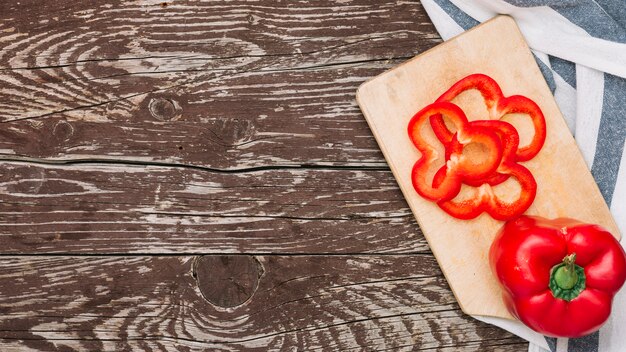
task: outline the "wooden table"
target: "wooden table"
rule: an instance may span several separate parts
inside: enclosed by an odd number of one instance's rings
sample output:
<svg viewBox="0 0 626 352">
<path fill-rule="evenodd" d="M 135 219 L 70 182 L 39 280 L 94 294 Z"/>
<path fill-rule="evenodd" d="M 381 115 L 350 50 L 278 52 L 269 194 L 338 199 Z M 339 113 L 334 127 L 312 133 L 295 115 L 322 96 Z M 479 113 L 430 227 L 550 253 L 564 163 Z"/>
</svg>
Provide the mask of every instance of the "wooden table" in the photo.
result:
<svg viewBox="0 0 626 352">
<path fill-rule="evenodd" d="M 468 317 L 460 311 L 355 102 L 355 89 L 365 80 L 442 42 L 418 1 L 381 0 L 291 1 L 79 1 L 8 0 L 0 2 L 0 228 L 2 252 L 0 278 L 0 351 L 254 350 L 327 351 L 369 350 L 523 351 L 528 344 L 511 334 Z"/>
</svg>

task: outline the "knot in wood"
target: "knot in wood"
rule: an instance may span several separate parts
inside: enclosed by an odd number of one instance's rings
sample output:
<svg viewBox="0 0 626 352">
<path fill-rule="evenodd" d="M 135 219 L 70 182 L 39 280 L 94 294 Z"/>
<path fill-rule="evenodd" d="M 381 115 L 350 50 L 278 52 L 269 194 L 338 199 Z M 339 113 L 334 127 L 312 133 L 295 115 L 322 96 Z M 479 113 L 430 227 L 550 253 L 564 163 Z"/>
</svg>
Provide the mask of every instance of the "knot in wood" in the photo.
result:
<svg viewBox="0 0 626 352">
<path fill-rule="evenodd" d="M 69 122 L 63 121 L 58 121 L 54 126 L 52 130 L 52 133 L 55 139 L 60 142 L 68 141 L 74 133 L 74 128 Z"/>
<path fill-rule="evenodd" d="M 245 144 L 250 141 L 253 140 L 256 133 L 256 128 L 253 122 L 249 120 L 236 118 L 227 118 L 223 119 L 220 119 L 213 122 L 209 132 L 206 137 L 216 143 L 225 147 L 238 147 Z"/>
<path fill-rule="evenodd" d="M 149 103 L 148 106 L 151 115 L 158 120 L 163 121 L 172 121 L 180 119 L 182 113 L 182 109 L 178 102 L 172 99 L 158 98 L 152 98 Z"/>
<path fill-rule="evenodd" d="M 262 267 L 255 257 L 247 255 L 211 255 L 207 256 L 203 256 L 197 259 L 194 266 L 194 273 L 200 290 L 204 298 L 213 305 L 224 308 L 230 308 L 239 306 L 249 300 L 257 289 L 259 280 L 263 272 Z"/>
<path fill-rule="evenodd" d="M 45 169 L 38 166 L 30 165 L 22 167 L 10 168 L 7 173 L 9 175 L 19 175 L 15 181 L 7 183 L 7 185 L 4 191 L 8 194 L 18 194 L 29 195 L 38 194 L 46 181 Z"/>
</svg>

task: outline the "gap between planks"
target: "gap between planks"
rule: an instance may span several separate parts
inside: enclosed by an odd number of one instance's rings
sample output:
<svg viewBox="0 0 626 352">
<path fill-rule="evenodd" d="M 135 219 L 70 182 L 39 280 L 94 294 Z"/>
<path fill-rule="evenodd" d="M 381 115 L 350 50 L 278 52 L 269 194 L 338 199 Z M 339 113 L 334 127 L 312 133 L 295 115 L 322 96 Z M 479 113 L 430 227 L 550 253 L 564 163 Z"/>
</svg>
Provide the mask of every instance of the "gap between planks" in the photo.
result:
<svg viewBox="0 0 626 352">
<path fill-rule="evenodd" d="M 205 166 L 170 162 L 148 161 L 129 159 L 85 158 L 81 159 L 49 159 L 18 156 L 7 157 L 4 155 L 0 154 L 0 162 L 19 164 L 50 165 L 56 166 L 71 165 L 92 165 L 96 166 L 103 165 L 129 166 L 136 167 L 156 167 L 171 168 L 188 169 L 219 173 L 230 174 L 277 170 L 288 170 L 292 169 L 303 170 L 344 170 L 385 171 L 390 172 L 390 169 L 386 163 L 380 162 L 375 162 L 370 165 L 365 164 L 362 162 L 353 164 L 341 165 L 337 165 L 332 162 L 288 165 L 271 165 L 228 169 L 207 167 Z"/>
</svg>

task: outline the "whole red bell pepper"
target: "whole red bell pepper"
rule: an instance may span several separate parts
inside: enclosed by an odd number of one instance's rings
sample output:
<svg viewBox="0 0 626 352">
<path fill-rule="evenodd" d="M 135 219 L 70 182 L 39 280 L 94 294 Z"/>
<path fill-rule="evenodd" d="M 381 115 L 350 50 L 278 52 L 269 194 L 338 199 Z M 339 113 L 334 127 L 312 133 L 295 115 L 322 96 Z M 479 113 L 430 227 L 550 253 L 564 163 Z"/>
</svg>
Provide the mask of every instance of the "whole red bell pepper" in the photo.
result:
<svg viewBox="0 0 626 352">
<path fill-rule="evenodd" d="M 597 225 L 585 224 L 575 220 L 562 218 L 551 220 L 538 217 L 523 216 L 505 224 L 493 242 L 490 251 L 491 266 L 503 289 L 503 298 L 510 312 L 533 330 L 549 336 L 570 338 L 584 336 L 597 330 L 609 317 L 613 297 L 626 281 L 626 255 L 619 243 L 610 233 Z"/>
</svg>

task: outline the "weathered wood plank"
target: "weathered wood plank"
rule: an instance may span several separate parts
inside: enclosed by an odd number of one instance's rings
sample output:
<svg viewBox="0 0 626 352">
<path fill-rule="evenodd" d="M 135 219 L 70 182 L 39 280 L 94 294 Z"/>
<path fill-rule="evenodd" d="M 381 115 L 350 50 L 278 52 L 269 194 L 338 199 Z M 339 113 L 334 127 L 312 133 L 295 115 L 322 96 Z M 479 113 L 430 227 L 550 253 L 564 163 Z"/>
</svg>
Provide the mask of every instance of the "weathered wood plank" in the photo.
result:
<svg viewBox="0 0 626 352">
<path fill-rule="evenodd" d="M 430 251 L 389 171 L 336 169 L 277 169 L 224 173 L 188 168 L 159 166 L 90 165 L 46 165 L 0 162 L 0 245 L 5 253 L 285 253 L 337 253 L 382 252 L 409 253 Z"/>
<path fill-rule="evenodd" d="M 212 351 L 323 350 L 373 350 L 514 351 L 526 349 L 524 341 L 499 329 L 474 320 L 461 313 L 432 255 L 362 256 L 262 256 L 245 259 L 258 263 L 258 284 L 247 301 L 232 308 L 221 308 L 204 300 L 202 294 L 206 288 L 198 285 L 196 278 L 201 270 L 212 271 L 238 267 L 227 264 L 233 257 L 217 257 L 200 260 L 196 257 L 4 257 L 0 259 L 0 341 L 3 351 L 52 351 L 85 350 L 112 351 L 147 350 Z M 235 269 L 219 287 L 246 283 L 248 279 Z"/>
<path fill-rule="evenodd" d="M 266 253 L 259 256 L 0 257 L 0 351 L 259 350 L 374 350 L 509 351 L 527 349 L 525 341 L 467 317 L 459 309 L 404 202 L 353 98 L 357 86 L 364 80 L 440 42 L 418 1 L 394 0 L 278 1 L 167 1 L 100 0 L 86 2 L 25 0 L 0 2 L 0 160 L 0 190 L 0 244 L 3 254 L 48 253 Z M 423 253 L 418 255 L 306 255 L 274 256 L 267 253 L 309 253 Z"/>
<path fill-rule="evenodd" d="M 58 2 L 31 1 L 0 3 L 0 43 L 0 121 L 4 121 L 0 134 L 0 151 L 5 157 L 18 156 L 63 159 L 116 159 L 172 162 L 228 169 L 244 167 L 311 163 L 363 165 L 383 165 L 384 161 L 354 100 L 354 93 L 359 84 L 402 60 L 431 47 L 440 41 L 419 2 L 391 0 L 320 1 L 285 4 L 281 2 L 217 1 L 174 1 L 163 7 L 160 1 L 100 1 L 59 6 Z"/>
<path fill-rule="evenodd" d="M 159 3 L 123 1 L 64 5 L 32 2 L 2 3 L 0 15 L 13 20 L 1 22 L 0 97 L 0 159 L 20 161 L 0 163 L 6 192 L 0 196 L 3 217 L 0 221 L 0 241 L 8 253 L 117 253 L 212 252 L 290 253 L 423 252 L 428 250 L 389 173 L 383 170 L 385 163 L 353 98 L 359 83 L 395 63 L 385 59 L 412 55 L 440 41 L 418 2 L 357 0 L 336 2 L 324 1 L 287 6 L 281 3 L 219 2 L 175 2 L 163 7 Z M 52 161 L 93 162 L 102 166 L 32 166 L 19 171 L 7 165 L 23 165 L 33 158 L 48 163 Z M 369 170 L 313 169 L 322 165 L 364 167 Z M 137 168 L 124 165 L 156 162 L 167 165 Z M 188 177 L 219 186 L 195 186 Z M 237 171 L 231 174 L 218 174 L 221 170 Z M 206 169 L 189 169 L 186 165 L 200 166 Z M 306 170 L 289 170 L 304 165 Z"/>
<path fill-rule="evenodd" d="M 322 164 L 329 165 L 384 165 L 384 160 L 354 100 L 354 93 L 360 83 L 392 65 L 377 65 L 372 69 L 334 67 L 305 73 L 260 73 L 253 77 L 236 77 L 215 81 L 206 93 L 196 91 L 188 93 L 146 95 L 145 99 L 129 106 L 120 116 L 112 116 L 105 106 L 94 107 L 93 115 L 111 120 L 103 121 L 88 121 L 59 114 L 39 119 L 3 123 L 0 135 L 0 149 L 5 159 L 17 156 L 67 160 L 93 159 L 157 161 L 205 166 L 223 169 L 277 165 Z M 161 121 L 151 115 L 151 102 L 156 116 L 168 116 L 178 114 L 172 104 L 180 106 L 180 115 L 176 121 Z M 228 96 L 221 96 L 220 91 L 228 91 Z M 81 110 L 79 114 L 92 114 Z"/>
</svg>

